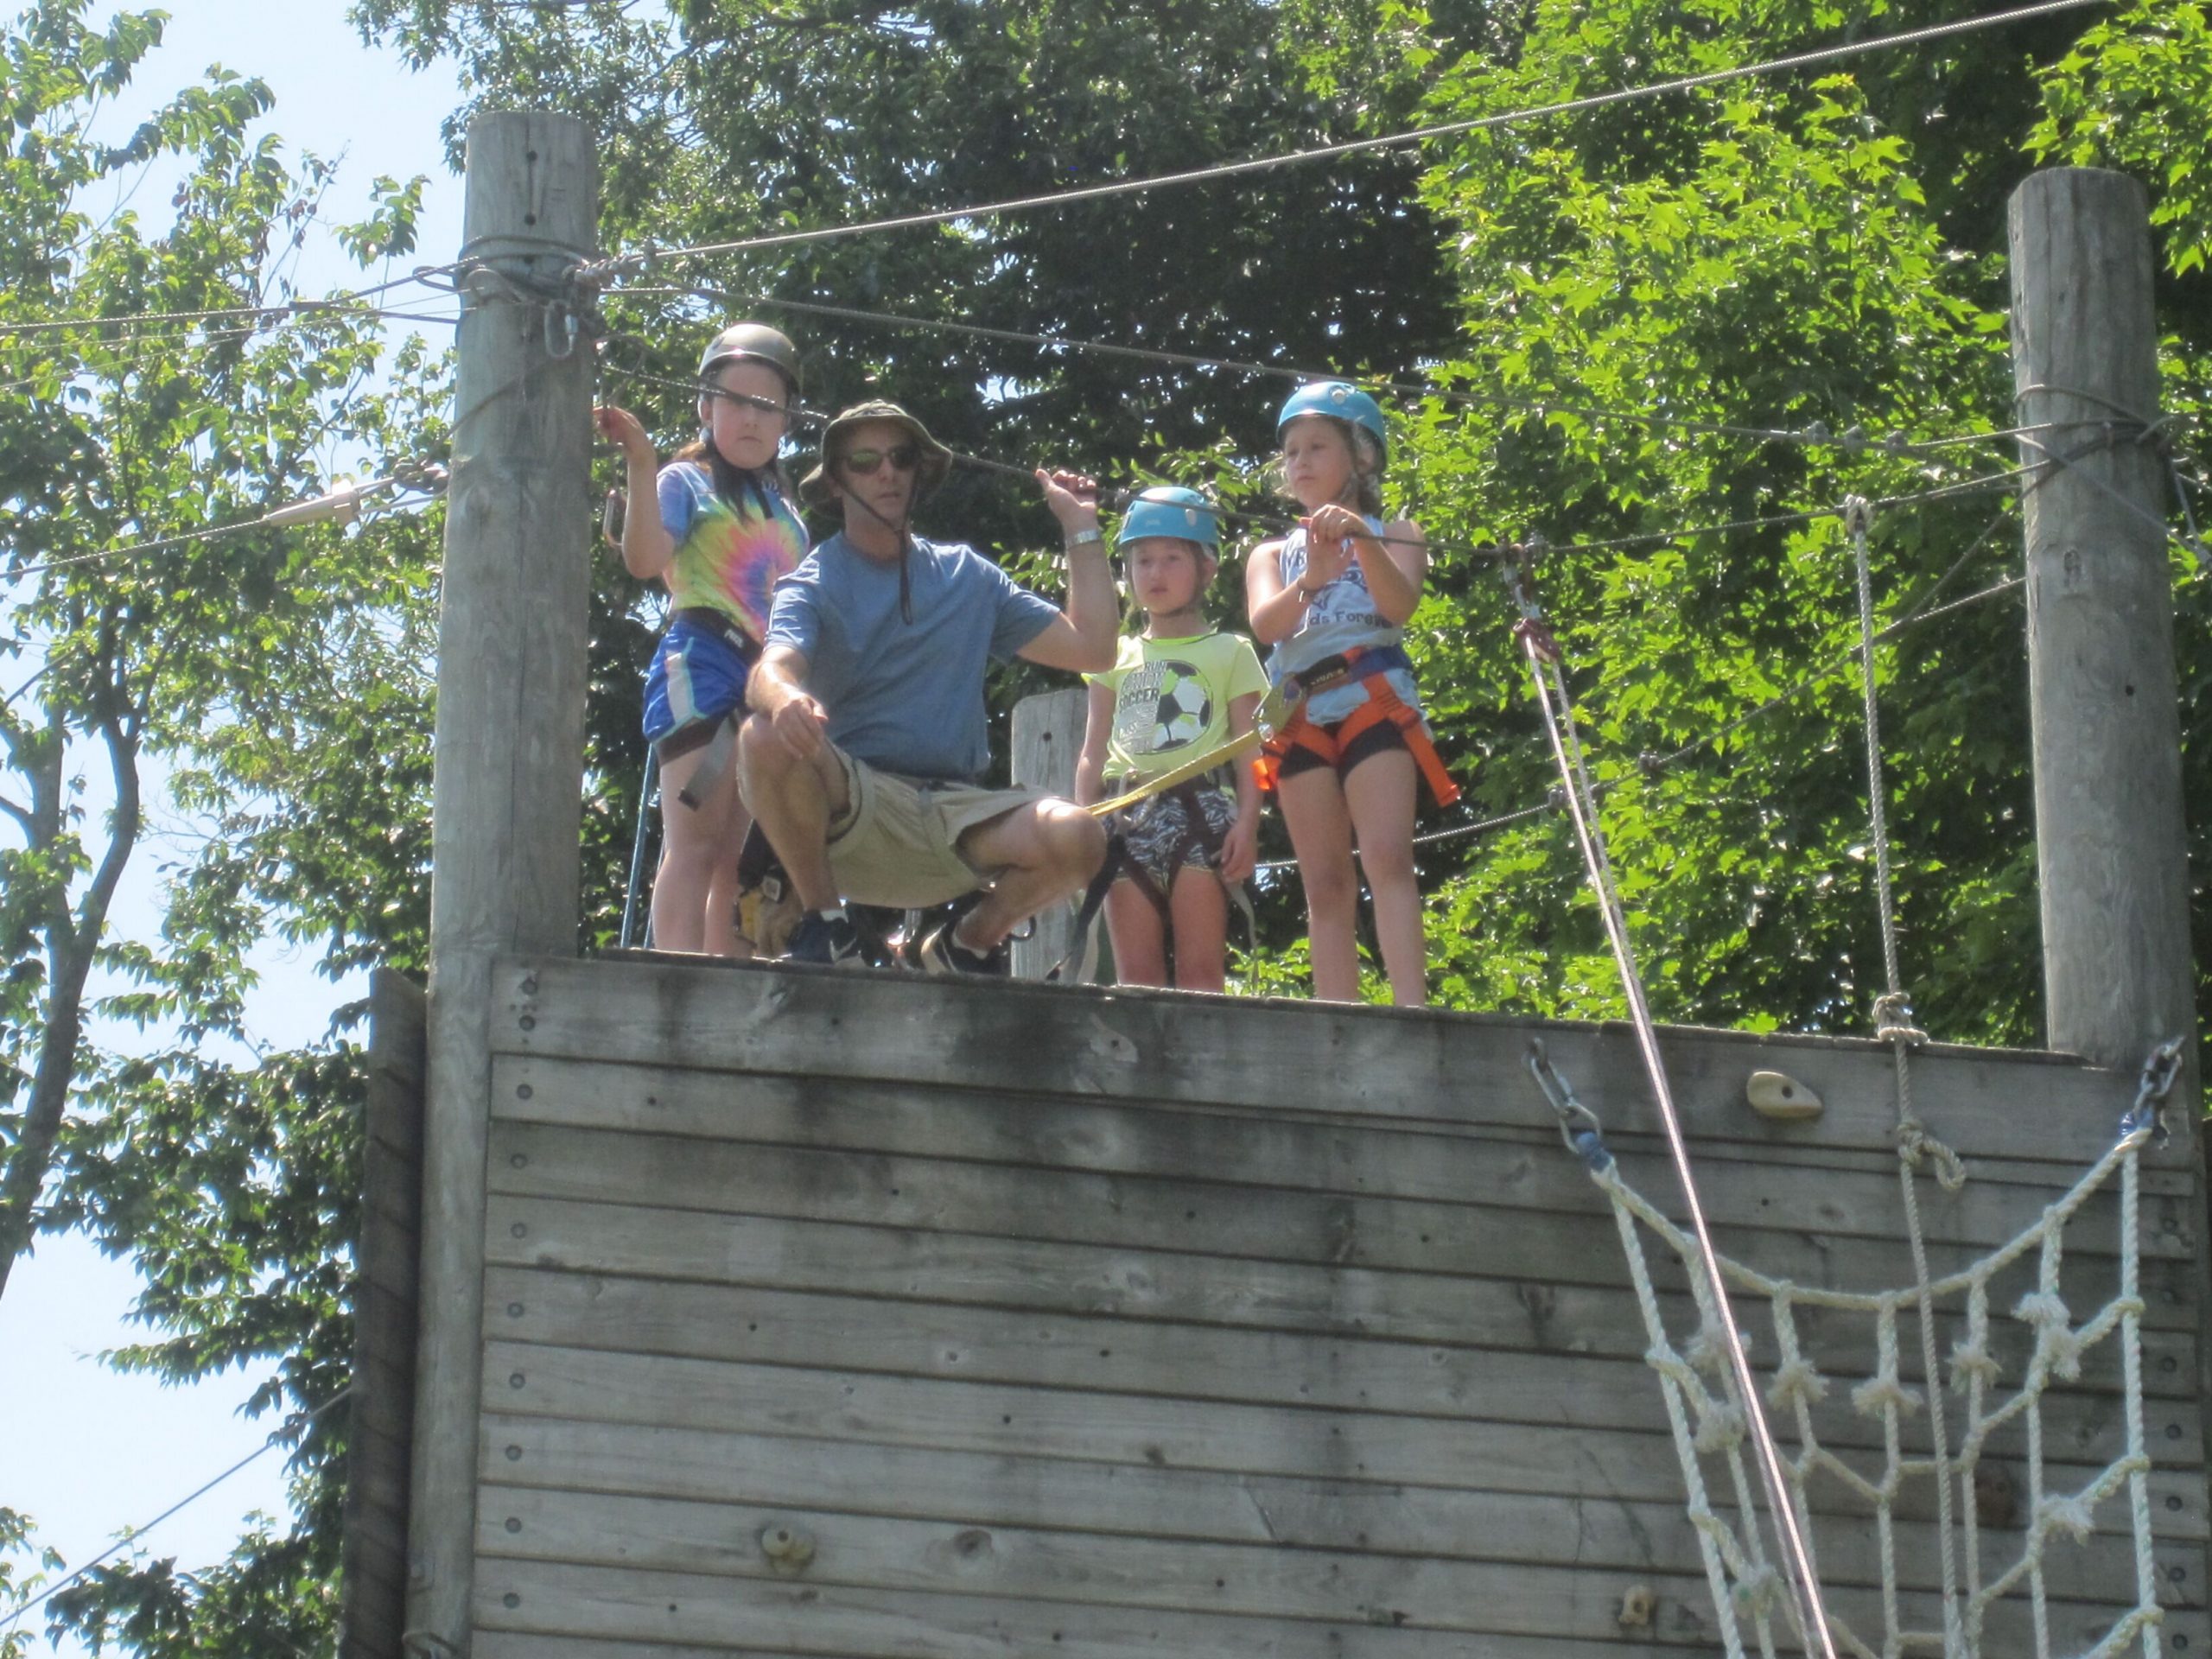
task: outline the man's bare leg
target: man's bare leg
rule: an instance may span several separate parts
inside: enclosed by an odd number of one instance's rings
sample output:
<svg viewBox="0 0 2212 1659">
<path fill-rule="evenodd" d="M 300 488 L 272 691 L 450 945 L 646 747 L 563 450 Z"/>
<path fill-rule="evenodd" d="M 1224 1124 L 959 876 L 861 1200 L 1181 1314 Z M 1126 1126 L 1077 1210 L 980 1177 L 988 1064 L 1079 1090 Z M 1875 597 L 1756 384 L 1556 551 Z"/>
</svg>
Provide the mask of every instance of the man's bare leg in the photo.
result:
<svg viewBox="0 0 2212 1659">
<path fill-rule="evenodd" d="M 812 756 L 798 757 L 777 736 L 765 717 L 756 714 L 745 721 L 739 736 L 740 777 L 744 800 L 775 850 L 805 910 L 835 910 L 842 903 L 827 849 L 829 823 L 849 809 L 849 795 L 842 765 L 826 743 Z"/>
<path fill-rule="evenodd" d="M 1103 862 L 1108 841 L 1103 826 L 1086 810 L 1065 800 L 1048 799 L 1027 804 L 965 831 L 957 849 L 972 866 L 1001 872 L 982 903 L 963 918 L 953 938 L 964 949 L 984 954 L 997 947 L 1024 919 L 1050 904 L 1083 890 Z"/>
</svg>

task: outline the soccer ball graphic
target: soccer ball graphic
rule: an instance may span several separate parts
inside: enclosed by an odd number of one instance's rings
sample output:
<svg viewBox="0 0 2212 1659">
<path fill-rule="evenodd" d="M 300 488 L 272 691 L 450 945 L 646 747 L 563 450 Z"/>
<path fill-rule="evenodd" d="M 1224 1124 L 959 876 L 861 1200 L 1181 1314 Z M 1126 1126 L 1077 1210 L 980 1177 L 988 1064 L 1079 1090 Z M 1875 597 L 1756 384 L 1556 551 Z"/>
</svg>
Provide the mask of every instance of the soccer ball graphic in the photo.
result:
<svg viewBox="0 0 2212 1659">
<path fill-rule="evenodd" d="M 1172 661 L 1157 664 L 1161 671 L 1150 747 L 1153 753 L 1179 747 L 1197 741 L 1207 728 L 1212 711 L 1207 689 L 1192 665 Z"/>
<path fill-rule="evenodd" d="M 1212 711 L 1206 686 L 1194 664 L 1170 659 L 1152 662 L 1132 672 L 1122 683 L 1116 707 L 1115 741 L 1123 753 L 1132 755 L 1158 754 L 1197 741 L 1211 726 Z"/>
</svg>

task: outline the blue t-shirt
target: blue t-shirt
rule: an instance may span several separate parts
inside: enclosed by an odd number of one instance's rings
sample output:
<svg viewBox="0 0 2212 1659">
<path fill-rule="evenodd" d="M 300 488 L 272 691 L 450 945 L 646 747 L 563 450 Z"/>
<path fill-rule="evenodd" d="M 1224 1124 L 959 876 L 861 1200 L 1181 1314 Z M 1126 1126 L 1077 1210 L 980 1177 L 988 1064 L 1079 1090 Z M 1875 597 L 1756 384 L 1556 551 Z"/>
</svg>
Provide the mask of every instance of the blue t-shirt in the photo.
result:
<svg viewBox="0 0 2212 1659">
<path fill-rule="evenodd" d="M 983 678 L 990 661 L 1008 659 L 1043 632 L 1059 609 L 1018 585 L 970 547 L 912 538 L 907 558 L 913 620 L 901 619 L 899 562 L 877 563 L 853 548 L 840 533 L 822 543 L 776 587 L 766 643 L 794 649 L 809 661 L 806 687 L 828 711 L 830 739 L 857 760 L 905 776 L 952 781 L 978 781 L 990 764 Z"/>
</svg>

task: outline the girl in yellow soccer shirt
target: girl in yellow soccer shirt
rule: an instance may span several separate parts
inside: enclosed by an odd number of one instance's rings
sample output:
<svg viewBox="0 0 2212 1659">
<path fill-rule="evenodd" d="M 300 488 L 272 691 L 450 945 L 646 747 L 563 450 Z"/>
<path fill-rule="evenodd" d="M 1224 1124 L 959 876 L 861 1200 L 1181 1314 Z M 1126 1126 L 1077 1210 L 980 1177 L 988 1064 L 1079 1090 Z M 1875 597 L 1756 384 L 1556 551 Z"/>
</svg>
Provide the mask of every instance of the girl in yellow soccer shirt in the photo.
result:
<svg viewBox="0 0 2212 1659">
<path fill-rule="evenodd" d="M 1086 804 L 1128 791 L 1250 730 L 1268 682 L 1249 639 L 1214 629 L 1205 618 L 1203 598 L 1218 565 L 1217 511 L 1193 490 L 1157 486 L 1134 499 L 1116 536 L 1129 590 L 1147 620 L 1142 634 L 1123 639 L 1116 668 L 1091 677 L 1085 743 L 1077 764 L 1077 800 Z M 1149 796 L 1116 816 L 1127 861 L 1104 902 L 1117 979 L 1124 984 L 1169 985 L 1181 988 L 1219 992 L 1224 988 L 1228 887 L 1252 874 L 1260 794 L 1248 764 Z"/>
<path fill-rule="evenodd" d="M 804 558 L 808 540 L 776 461 L 798 380 L 798 353 L 785 335 L 760 323 L 740 322 L 720 333 L 702 356 L 697 411 L 703 435 L 664 467 L 639 420 L 613 405 L 594 410 L 599 432 L 625 453 L 631 503 L 653 496 L 658 512 L 627 512 L 620 543 L 626 566 L 635 577 L 663 579 L 671 596 L 671 621 L 647 676 L 644 728 L 658 760 L 664 845 L 651 903 L 653 943 L 659 950 L 750 956 L 751 945 L 735 932 L 738 857 L 750 819 L 739 792 L 733 753 L 734 726 L 744 715 L 747 677 L 760 653 L 775 583 Z"/>
</svg>

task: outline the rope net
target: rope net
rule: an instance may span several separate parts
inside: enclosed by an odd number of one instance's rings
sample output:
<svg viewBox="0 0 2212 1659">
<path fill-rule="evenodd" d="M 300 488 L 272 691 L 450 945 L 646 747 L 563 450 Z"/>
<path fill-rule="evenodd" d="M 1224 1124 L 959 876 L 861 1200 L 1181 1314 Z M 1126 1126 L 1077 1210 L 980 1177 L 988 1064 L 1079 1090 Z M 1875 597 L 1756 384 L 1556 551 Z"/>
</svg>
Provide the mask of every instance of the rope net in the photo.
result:
<svg viewBox="0 0 2212 1659">
<path fill-rule="evenodd" d="M 1772 1346 L 1761 1385 L 1780 1439 L 1791 1505 L 1818 1571 L 1815 1521 L 1854 1530 L 1848 1554 L 1871 1517 L 1878 1571 L 1878 1604 L 1858 1596 L 1858 1629 L 1828 1600 L 1829 1634 L 1839 1650 L 1869 1659 L 1928 1653 L 1963 1659 L 2031 1649 L 2036 1658 L 2108 1659 L 2139 1643 L 2142 1659 L 2157 1659 L 2158 1627 L 2142 1400 L 2138 1155 L 2152 1127 L 2133 1122 L 2105 1156 L 2018 1236 L 1948 1275 L 1881 1292 L 1848 1293 L 1799 1285 L 1719 1257 L 1730 1289 L 1764 1303 Z M 1728 1658 L 1777 1655 L 1778 1639 L 1808 1645 L 1783 1575 L 1770 1559 L 1753 1503 L 1758 1484 L 1746 1462 L 1748 1421 L 1697 1242 L 1629 1185 L 1597 1135 L 1584 1135 L 1576 1147 L 1612 1206 L 1686 1483 L 1688 1503 Z M 2043 1406 L 2054 1384 L 2078 1383 L 2087 1358 L 2105 1344 L 2115 1347 L 2126 1413 L 2123 1451 L 2086 1480 L 2049 1462 Z M 2106 1559 L 2088 1573 L 2059 1567 L 2059 1596 L 2052 1594 L 2052 1548 L 2087 1546 L 2099 1529 L 2099 1509 L 2119 1499 L 2133 1547 L 2134 1603 L 2083 1646 L 2077 1609 L 2055 1638 L 2052 1600 L 2117 1602 Z M 2109 1219 L 2113 1206 L 2091 1203 L 2117 1182 L 2116 1294 L 2078 1323 L 2061 1287 L 2068 1226 Z M 1873 1370 L 1844 1395 L 1808 1355 L 1808 1325 L 1827 1328 L 1840 1317 L 1872 1322 Z M 1900 1313 L 1930 1315 L 1960 1332 L 1942 1370 L 1956 1406 L 1900 1373 Z M 1899 1588 L 1898 1540 L 1919 1543 L 1914 1513 L 1937 1514 L 1941 1598 Z M 1698 1326 L 1679 1338 L 1667 1328 L 1645 1240 L 1677 1259 L 1692 1295 Z M 1838 1450 L 1840 1413 L 1878 1424 L 1880 1452 Z M 1963 1419 L 1953 1451 L 1934 1427 L 1955 1409 Z M 2105 1266 L 2075 1260 L 2069 1287 Z M 2017 1466 L 2025 1490 L 2005 1489 Z"/>
</svg>

